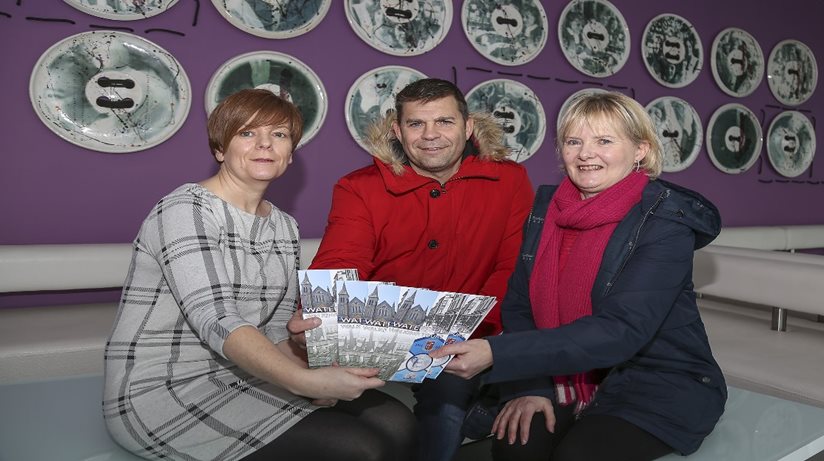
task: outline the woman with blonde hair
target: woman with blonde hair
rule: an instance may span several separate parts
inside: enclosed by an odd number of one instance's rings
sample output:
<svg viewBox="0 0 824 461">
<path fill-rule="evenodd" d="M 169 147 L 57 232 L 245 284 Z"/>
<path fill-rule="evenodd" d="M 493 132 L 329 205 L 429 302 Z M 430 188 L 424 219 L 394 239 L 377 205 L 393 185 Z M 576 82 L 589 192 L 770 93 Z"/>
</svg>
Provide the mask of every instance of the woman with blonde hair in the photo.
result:
<svg viewBox="0 0 824 461">
<path fill-rule="evenodd" d="M 566 176 L 559 186 L 541 186 L 526 224 L 520 258 L 501 306 L 504 334 L 447 346 L 431 354 L 436 357 L 456 354 L 446 370 L 468 379 L 486 370 L 482 380 L 487 383 L 501 383 L 502 405 L 493 426 L 495 460 L 652 460 L 674 451 L 685 455 L 696 451 L 722 415 L 726 398 L 725 380 L 713 356 L 697 306 L 692 281 L 693 251 L 710 243 L 720 231 L 719 211 L 703 196 L 657 178 L 662 168 L 661 147 L 650 119 L 639 103 L 620 93 L 589 93 L 575 99 L 562 117 L 556 142 Z"/>
</svg>

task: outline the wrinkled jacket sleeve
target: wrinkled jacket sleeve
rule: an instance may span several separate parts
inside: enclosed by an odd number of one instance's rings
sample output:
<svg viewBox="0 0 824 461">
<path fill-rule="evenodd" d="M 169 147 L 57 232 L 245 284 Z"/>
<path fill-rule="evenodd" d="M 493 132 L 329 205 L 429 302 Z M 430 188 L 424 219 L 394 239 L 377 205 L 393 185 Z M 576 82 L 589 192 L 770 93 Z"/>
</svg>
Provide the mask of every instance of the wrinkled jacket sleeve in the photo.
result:
<svg viewBox="0 0 824 461">
<path fill-rule="evenodd" d="M 501 318 L 504 329 L 504 336 L 512 333 L 532 331 L 536 330 L 529 295 L 529 271 L 528 264 L 522 257 L 518 257 L 515 269 L 509 280 L 507 292 L 501 303 Z M 554 401 L 555 397 L 554 389 L 551 377 L 547 376 L 542 376 L 534 378 L 504 382 L 500 384 L 500 398 L 503 403 L 518 397 L 531 395 L 547 397 Z M 524 237 L 528 231 L 530 224 L 526 219 L 523 225 Z M 520 253 L 533 253 L 530 250 L 523 248 Z M 540 233 L 540 228 L 536 232 Z"/>
<path fill-rule="evenodd" d="M 669 313 L 677 297 L 691 282 L 694 236 L 693 231 L 686 226 L 665 224 L 663 229 L 646 232 L 609 293 L 602 298 L 598 306 L 593 306 L 594 314 L 558 328 L 528 331 L 488 338 L 493 351 L 494 366 L 484 378 L 488 383 L 576 373 L 618 365 L 630 359 L 653 338 Z"/>
<path fill-rule="evenodd" d="M 476 338 L 497 334 L 501 331 L 501 304 L 507 290 L 507 282 L 515 267 L 522 240 L 522 229 L 531 207 L 534 196 L 533 188 L 525 170 L 520 168 L 514 180 L 515 185 L 512 194 L 511 207 L 508 211 L 506 231 L 498 249 L 497 261 L 494 269 L 482 288 L 480 294 L 496 297 L 498 301 L 472 336 Z"/>
<path fill-rule="evenodd" d="M 354 268 L 358 270 L 360 279 L 367 280 L 374 269 L 374 260 L 376 244 L 376 234 L 372 217 L 360 191 L 355 189 L 351 181 L 343 177 L 333 188 L 332 204 L 324 234 L 318 250 L 310 266 L 311 269 Z"/>
</svg>

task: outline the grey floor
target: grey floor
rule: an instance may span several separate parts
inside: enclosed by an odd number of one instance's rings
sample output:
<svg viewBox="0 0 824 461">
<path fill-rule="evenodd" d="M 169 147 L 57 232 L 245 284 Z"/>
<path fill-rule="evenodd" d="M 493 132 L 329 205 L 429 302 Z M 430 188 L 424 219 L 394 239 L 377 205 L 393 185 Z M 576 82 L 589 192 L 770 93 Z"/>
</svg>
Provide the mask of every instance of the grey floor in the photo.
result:
<svg viewBox="0 0 824 461">
<path fill-rule="evenodd" d="M 491 439 L 487 439 L 485 440 L 479 441 L 463 445 L 460 449 L 457 456 L 452 461 L 491 461 L 490 449 L 491 445 Z M 824 451 L 808 459 L 808 461 L 824 461 Z"/>
</svg>

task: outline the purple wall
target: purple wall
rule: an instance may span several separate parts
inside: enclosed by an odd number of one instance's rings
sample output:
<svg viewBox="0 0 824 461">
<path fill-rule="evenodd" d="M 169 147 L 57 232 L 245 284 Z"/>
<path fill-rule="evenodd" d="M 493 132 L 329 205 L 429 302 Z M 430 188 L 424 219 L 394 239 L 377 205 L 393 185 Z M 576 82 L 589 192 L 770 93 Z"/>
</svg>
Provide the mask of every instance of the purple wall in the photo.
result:
<svg viewBox="0 0 824 461">
<path fill-rule="evenodd" d="M 322 236 L 333 183 L 342 175 L 371 161 L 349 135 L 344 118 L 344 101 L 350 85 L 363 73 L 375 67 L 392 64 L 413 67 L 432 77 L 455 79 L 464 92 L 490 78 L 511 78 L 532 87 L 546 109 L 548 126 L 554 128 L 557 111 L 566 98 L 588 81 L 624 88 L 644 104 L 660 96 L 673 95 L 689 101 L 697 110 L 705 127 L 714 109 L 728 102 L 743 103 L 760 116 L 765 130 L 780 107 L 768 88 L 766 76 L 757 90 L 745 99 L 725 95 L 713 81 L 708 58 L 714 36 L 728 26 L 742 27 L 757 38 L 766 56 L 780 40 L 791 38 L 804 42 L 824 61 L 824 35 L 821 31 L 824 3 L 819 0 L 795 0 L 791 6 L 768 1 L 698 0 L 687 2 L 662 2 L 658 0 L 614 0 L 630 27 L 632 50 L 628 63 L 613 77 L 595 80 L 576 71 L 562 55 L 557 38 L 557 21 L 566 1 L 543 1 L 550 25 L 550 36 L 539 58 L 517 68 L 495 65 L 473 49 L 464 35 L 460 21 L 460 2 L 455 2 L 452 26 L 445 41 L 426 55 L 399 58 L 378 52 L 358 38 L 346 21 L 343 0 L 333 0 L 329 13 L 316 29 L 292 39 L 270 40 L 247 34 L 223 19 L 209 0 L 181 0 L 164 14 L 140 21 L 119 22 L 89 16 L 58 0 L 0 0 L 0 101 L 0 136 L 4 160 L 0 172 L 0 244 L 131 242 L 144 216 L 158 199 L 183 182 L 201 180 L 216 170 L 206 142 L 203 96 L 210 77 L 221 64 L 239 54 L 262 49 L 292 54 L 320 75 L 328 94 L 329 108 L 325 123 L 317 136 L 301 149 L 288 173 L 273 184 L 267 198 L 297 218 L 305 238 Z M 42 124 L 34 112 L 28 97 L 29 76 L 38 58 L 51 45 L 68 36 L 95 29 L 125 27 L 167 49 L 182 63 L 192 83 L 192 106 L 185 124 L 173 137 L 152 149 L 128 154 L 110 154 L 87 150 L 62 140 Z M 664 178 L 698 190 L 718 204 L 726 226 L 824 224 L 824 169 L 821 158 L 796 181 L 783 181 L 766 160 L 766 151 L 748 172 L 731 176 L 716 169 L 703 148 L 699 158 L 686 171 L 664 174 Z M 705 52 L 704 69 L 695 82 L 682 89 L 668 89 L 656 83 L 645 69 L 638 51 L 641 35 L 648 21 L 660 13 L 675 13 L 688 19 L 700 34 Z M 535 185 L 560 180 L 550 130 L 540 151 L 525 162 Z M 824 88 L 820 88 L 800 108 L 814 121 L 824 105 Z M 147 30 L 159 28 L 183 32 L 184 36 Z M 66 19 L 72 22 L 41 21 L 32 18 Z"/>
</svg>

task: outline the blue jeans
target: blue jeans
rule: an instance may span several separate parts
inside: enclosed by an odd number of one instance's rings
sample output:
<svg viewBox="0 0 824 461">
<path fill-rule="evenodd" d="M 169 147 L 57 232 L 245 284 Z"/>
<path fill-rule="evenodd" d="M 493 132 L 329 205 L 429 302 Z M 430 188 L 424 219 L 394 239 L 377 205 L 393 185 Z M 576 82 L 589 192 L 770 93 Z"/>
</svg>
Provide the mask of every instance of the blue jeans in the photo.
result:
<svg viewBox="0 0 824 461">
<path fill-rule="evenodd" d="M 414 407 L 414 413 L 418 422 L 418 451 L 416 459 L 420 461 L 451 461 L 464 438 L 461 429 L 467 410 L 478 394 L 480 383 L 479 377 L 468 380 L 446 373 L 442 373 L 435 380 L 427 379 L 423 383 L 412 386 L 417 402 Z"/>
</svg>

